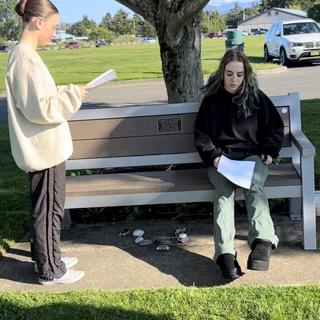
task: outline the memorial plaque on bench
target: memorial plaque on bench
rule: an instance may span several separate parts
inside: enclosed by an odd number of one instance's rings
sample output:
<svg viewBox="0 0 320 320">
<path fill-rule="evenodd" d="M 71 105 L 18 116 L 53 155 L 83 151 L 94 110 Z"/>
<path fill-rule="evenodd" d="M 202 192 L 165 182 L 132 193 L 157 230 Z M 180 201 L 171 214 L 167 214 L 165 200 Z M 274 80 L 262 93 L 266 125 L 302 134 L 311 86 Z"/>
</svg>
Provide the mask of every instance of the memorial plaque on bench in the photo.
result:
<svg viewBox="0 0 320 320">
<path fill-rule="evenodd" d="M 173 117 L 171 118 L 166 118 L 158 119 L 158 133 L 172 133 L 181 132 L 182 130 L 182 118 L 180 117 Z"/>
</svg>

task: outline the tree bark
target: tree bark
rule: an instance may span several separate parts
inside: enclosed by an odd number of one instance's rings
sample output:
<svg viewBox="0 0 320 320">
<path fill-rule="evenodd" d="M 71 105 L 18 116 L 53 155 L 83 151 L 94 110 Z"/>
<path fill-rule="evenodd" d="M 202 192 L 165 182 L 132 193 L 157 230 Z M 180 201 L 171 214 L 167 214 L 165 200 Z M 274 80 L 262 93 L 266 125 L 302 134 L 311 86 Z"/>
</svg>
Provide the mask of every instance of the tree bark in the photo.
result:
<svg viewBox="0 0 320 320">
<path fill-rule="evenodd" d="M 200 101 L 201 95 L 201 88 L 203 85 L 203 77 L 201 63 L 201 45 L 200 22 L 200 12 L 210 0 L 200 0 L 196 1 L 192 0 L 116 0 L 142 16 L 153 25 L 156 29 L 159 42 L 163 75 L 166 86 L 169 103 Z"/>
</svg>

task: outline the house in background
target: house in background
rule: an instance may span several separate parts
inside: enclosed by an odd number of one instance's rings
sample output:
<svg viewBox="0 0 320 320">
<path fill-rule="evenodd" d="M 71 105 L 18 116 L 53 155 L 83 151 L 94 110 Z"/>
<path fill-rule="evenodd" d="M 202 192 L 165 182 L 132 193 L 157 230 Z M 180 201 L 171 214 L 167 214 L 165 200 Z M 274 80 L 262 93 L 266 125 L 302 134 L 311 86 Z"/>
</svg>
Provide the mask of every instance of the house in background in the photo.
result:
<svg viewBox="0 0 320 320">
<path fill-rule="evenodd" d="M 237 29 L 249 33 L 253 33 L 260 30 L 266 31 L 270 28 L 274 21 L 278 20 L 287 21 L 289 20 L 306 19 L 308 18 L 307 13 L 303 11 L 291 9 L 279 8 L 274 7 L 269 9 L 261 14 L 249 18 L 239 23 Z"/>
<path fill-rule="evenodd" d="M 57 42 L 72 41 L 76 40 L 83 41 L 88 41 L 88 37 L 86 36 L 81 36 L 77 37 L 71 34 L 65 33 L 67 32 L 61 29 L 58 29 L 54 38 L 53 37 L 53 42 Z"/>
<path fill-rule="evenodd" d="M 56 42 L 72 40 L 75 40 L 76 37 L 74 35 L 66 33 L 67 32 L 61 29 L 58 29 L 55 36 L 54 35 L 53 41 Z"/>
</svg>

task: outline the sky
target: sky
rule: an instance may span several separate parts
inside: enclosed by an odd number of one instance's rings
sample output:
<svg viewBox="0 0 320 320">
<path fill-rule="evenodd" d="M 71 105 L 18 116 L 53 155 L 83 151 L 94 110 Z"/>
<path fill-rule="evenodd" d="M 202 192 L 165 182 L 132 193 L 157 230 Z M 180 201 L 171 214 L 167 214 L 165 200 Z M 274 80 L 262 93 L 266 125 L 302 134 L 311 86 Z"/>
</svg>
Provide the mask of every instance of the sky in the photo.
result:
<svg viewBox="0 0 320 320">
<path fill-rule="evenodd" d="M 114 0 L 51 0 L 57 7 L 60 13 L 62 23 L 74 23 L 81 20 L 84 15 L 86 15 L 91 19 L 95 20 L 98 24 L 101 22 L 103 16 L 109 11 L 113 16 L 118 10 L 122 9 L 128 12 L 131 12 L 127 7 L 123 6 Z M 240 0 L 236 1 L 232 0 L 211 0 L 210 3 L 212 5 L 219 5 L 224 4 L 230 2 L 250 2 L 250 0 Z"/>
<path fill-rule="evenodd" d="M 87 15 L 89 18 L 94 20 L 99 24 L 105 15 L 109 11 L 113 16 L 118 10 L 122 9 L 128 12 L 131 12 L 127 7 L 123 6 L 114 0 L 55 0 L 51 0 L 58 9 L 60 13 L 61 22 L 66 23 L 74 23 L 81 20 L 84 15 Z"/>
</svg>

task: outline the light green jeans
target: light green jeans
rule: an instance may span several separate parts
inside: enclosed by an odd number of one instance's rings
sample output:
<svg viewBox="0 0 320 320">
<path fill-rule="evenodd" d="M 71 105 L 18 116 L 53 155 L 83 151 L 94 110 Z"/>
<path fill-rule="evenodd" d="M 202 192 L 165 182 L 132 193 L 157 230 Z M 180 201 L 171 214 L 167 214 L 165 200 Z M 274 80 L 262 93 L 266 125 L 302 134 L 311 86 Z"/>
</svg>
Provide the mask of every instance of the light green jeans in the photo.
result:
<svg viewBox="0 0 320 320">
<path fill-rule="evenodd" d="M 255 238 L 272 241 L 273 247 L 277 247 L 278 242 L 278 238 L 275 233 L 273 222 L 271 218 L 268 201 L 263 190 L 263 186 L 268 175 L 268 167 L 262 161 L 259 156 L 254 155 L 243 159 L 256 162 L 252 183 L 250 189 L 244 189 L 245 201 L 249 222 L 248 242 L 250 247 Z M 235 254 L 234 242 L 235 232 L 234 212 L 235 190 L 237 186 L 218 173 L 216 168 L 208 168 L 208 175 L 211 182 L 215 187 L 216 191 L 216 196 L 214 200 L 214 234 L 215 250 L 214 261 L 222 254 L 227 253 Z"/>
</svg>

